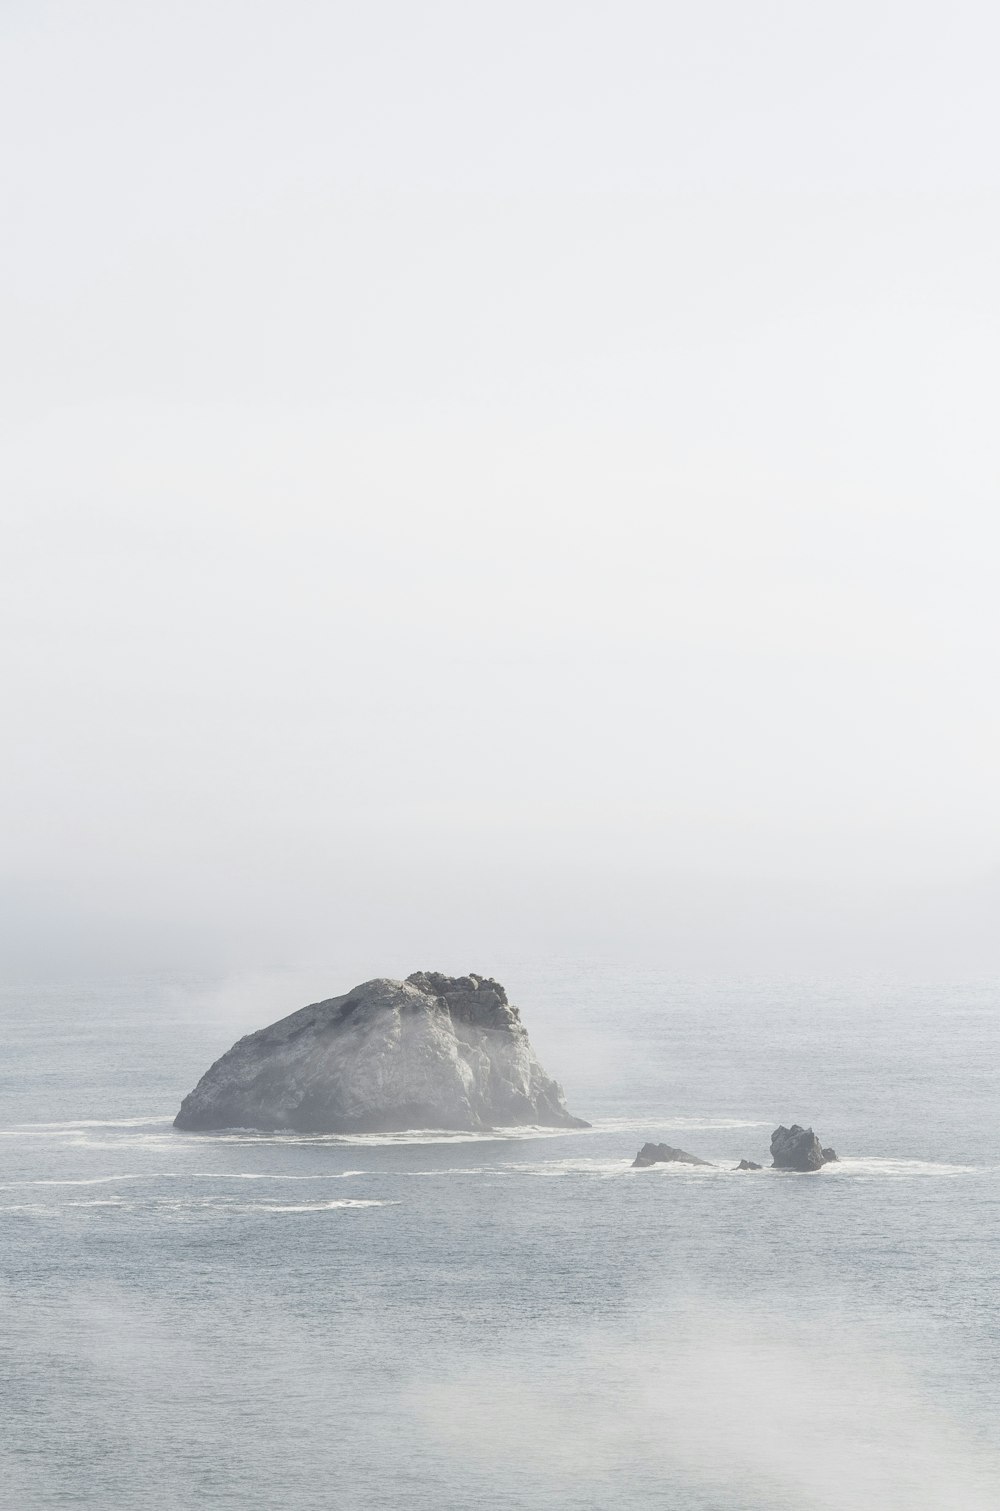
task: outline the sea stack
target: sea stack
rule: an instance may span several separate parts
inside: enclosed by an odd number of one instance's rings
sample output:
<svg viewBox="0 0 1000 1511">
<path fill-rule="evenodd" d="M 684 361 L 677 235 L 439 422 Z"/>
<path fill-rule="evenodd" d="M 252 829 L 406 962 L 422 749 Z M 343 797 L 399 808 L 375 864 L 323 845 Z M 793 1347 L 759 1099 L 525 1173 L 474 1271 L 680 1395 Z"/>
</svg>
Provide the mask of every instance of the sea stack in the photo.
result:
<svg viewBox="0 0 1000 1511">
<path fill-rule="evenodd" d="M 810 1172 L 820 1169 L 825 1163 L 838 1161 L 834 1149 L 822 1147 L 812 1128 L 804 1128 L 794 1123 L 790 1128 L 779 1126 L 773 1133 L 771 1139 L 772 1168 L 787 1169 L 802 1172 Z"/>
<path fill-rule="evenodd" d="M 477 1131 L 498 1127 L 536 1126 L 571 1128 L 590 1126 L 568 1112 L 561 1087 L 544 1072 L 533 1051 L 518 1009 L 509 1004 L 504 988 L 495 980 L 474 974 L 458 977 L 420 971 L 402 981 L 380 978 L 363 983 L 346 994 L 308 1006 L 240 1040 L 208 1070 L 182 1104 L 173 1126 L 184 1130 L 209 1131 L 227 1128 L 343 1134 L 421 1129 Z"/>
<path fill-rule="evenodd" d="M 647 1168 L 658 1163 L 677 1163 L 700 1166 L 708 1166 L 710 1162 L 672 1146 L 647 1142 L 637 1153 L 631 1168 Z"/>
</svg>

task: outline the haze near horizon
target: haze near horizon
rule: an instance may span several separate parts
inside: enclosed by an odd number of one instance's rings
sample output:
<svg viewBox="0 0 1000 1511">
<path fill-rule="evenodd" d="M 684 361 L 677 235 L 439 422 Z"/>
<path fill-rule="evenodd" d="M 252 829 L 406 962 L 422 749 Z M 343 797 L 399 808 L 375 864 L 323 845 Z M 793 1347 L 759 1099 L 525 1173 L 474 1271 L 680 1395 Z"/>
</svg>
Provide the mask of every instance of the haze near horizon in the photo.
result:
<svg viewBox="0 0 1000 1511">
<path fill-rule="evenodd" d="M 9 718 L 2 756 L 4 951 L 14 972 L 284 964 L 352 956 L 377 968 L 485 969 L 523 953 L 653 960 L 690 971 L 976 973 L 999 966 L 995 361 L 998 314 L 997 12 L 985 5 L 880 5 L 418 4 L 138 7 L 103 2 L 89 8 L 12 3 L 3 14 L 2 169 L 6 186 L 2 633 Z"/>
</svg>

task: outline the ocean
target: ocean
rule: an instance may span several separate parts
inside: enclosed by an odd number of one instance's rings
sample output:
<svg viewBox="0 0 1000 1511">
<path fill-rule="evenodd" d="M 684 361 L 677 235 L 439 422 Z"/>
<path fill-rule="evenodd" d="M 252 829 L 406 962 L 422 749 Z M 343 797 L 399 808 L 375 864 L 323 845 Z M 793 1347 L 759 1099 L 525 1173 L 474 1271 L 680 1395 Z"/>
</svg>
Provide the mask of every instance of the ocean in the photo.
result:
<svg viewBox="0 0 1000 1511">
<path fill-rule="evenodd" d="M 0 1114 L 0 1503 L 11 1510 L 174 1511 L 192 1506 L 247 1511 L 811 1511 L 995 1511 L 1000 1499 L 1000 996 L 995 983 L 690 981 L 618 964 L 413 961 L 410 966 L 496 974 L 521 1009 L 534 1046 L 590 1130 L 471 1136 L 421 1133 L 356 1138 L 177 1133 L 170 1124 L 184 1093 L 239 1035 L 363 979 L 336 971 L 313 981 L 288 973 L 217 980 L 170 977 L 9 988 L 4 992 Z M 741 1157 L 766 1164 L 772 1128 L 810 1123 L 841 1160 L 814 1175 L 733 1172 Z M 677 1144 L 715 1164 L 632 1171 L 630 1163 L 646 1139 Z"/>
</svg>

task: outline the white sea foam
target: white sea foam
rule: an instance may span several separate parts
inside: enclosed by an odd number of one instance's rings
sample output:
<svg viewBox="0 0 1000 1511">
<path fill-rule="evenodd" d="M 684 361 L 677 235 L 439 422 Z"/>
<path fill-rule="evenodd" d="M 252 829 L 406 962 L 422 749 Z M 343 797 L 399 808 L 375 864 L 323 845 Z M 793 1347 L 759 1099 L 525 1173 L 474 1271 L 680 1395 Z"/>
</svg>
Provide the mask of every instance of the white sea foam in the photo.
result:
<svg viewBox="0 0 1000 1511">
<path fill-rule="evenodd" d="M 627 1165 L 623 1159 L 591 1158 L 581 1157 L 532 1162 L 509 1161 L 492 1165 L 484 1165 L 435 1168 L 398 1172 L 402 1175 L 420 1177 L 455 1176 L 485 1178 L 515 1178 L 519 1176 L 542 1177 L 557 1177 L 574 1174 L 606 1176 L 620 1174 Z"/>
<path fill-rule="evenodd" d="M 150 1177 L 154 1179 L 161 1178 L 203 1180 L 259 1180 L 280 1182 L 289 1181 L 310 1181 L 351 1178 L 366 1175 L 366 1171 L 353 1169 L 339 1172 L 319 1172 L 308 1174 L 289 1174 L 281 1172 L 212 1172 L 180 1173 Z"/>
<path fill-rule="evenodd" d="M 280 1172 L 155 1172 L 116 1174 L 84 1178 L 39 1178 L 31 1180 L 0 1183 L 0 1190 L 16 1189 L 35 1186 L 56 1187 L 93 1186 L 120 1182 L 149 1183 L 172 1180 L 195 1181 L 266 1181 L 278 1183 L 289 1181 L 318 1181 L 362 1176 L 367 1173 L 358 1169 L 339 1172 L 319 1172 L 308 1174 L 291 1174 Z"/>
<path fill-rule="evenodd" d="M 158 1115 L 119 1119 L 81 1119 L 47 1122 L 29 1122 L 13 1124 L 13 1129 L 26 1131 L 39 1130 L 67 1130 L 92 1128 L 117 1127 L 125 1128 L 158 1125 L 170 1126 L 172 1120 L 170 1115 Z"/>
<path fill-rule="evenodd" d="M 145 1181 L 156 1177 L 140 1174 L 121 1174 L 87 1178 L 41 1178 L 29 1180 L 0 1183 L 0 1189 L 18 1189 L 28 1187 L 60 1187 L 95 1186 L 118 1182 Z"/>
<path fill-rule="evenodd" d="M 774 1128 L 775 1120 L 754 1120 L 710 1117 L 700 1118 L 665 1117 L 615 1118 L 598 1118 L 593 1120 L 592 1127 L 595 1132 L 606 1133 L 623 1133 L 644 1132 L 652 1130 L 677 1131 L 707 1131 L 719 1129 Z"/>
<path fill-rule="evenodd" d="M 189 1142 L 202 1143 L 208 1139 L 222 1143 L 231 1142 L 259 1144 L 376 1147 L 407 1145 L 482 1143 L 574 1136 L 585 1130 L 529 1126 L 478 1131 L 435 1129 L 419 1129 L 367 1134 L 314 1134 L 298 1133 L 290 1130 L 267 1133 L 246 1129 L 239 1129 L 183 1135 Z"/>
<path fill-rule="evenodd" d="M 400 1174 L 424 1177 L 450 1176 L 516 1178 L 520 1176 L 555 1178 L 574 1175 L 587 1175 L 605 1178 L 665 1171 L 702 1177 L 706 1175 L 729 1173 L 733 1168 L 732 1164 L 690 1165 L 678 1162 L 634 1169 L 628 1156 L 615 1158 L 603 1157 L 571 1157 L 537 1161 L 507 1161 L 493 1165 L 462 1166 L 399 1172 Z"/>
<path fill-rule="evenodd" d="M 988 1166 L 977 1166 L 910 1159 L 870 1157 L 842 1157 L 836 1162 L 823 1167 L 823 1176 L 835 1176 L 874 1180 L 943 1177 L 957 1177 L 984 1174 L 997 1168 Z"/>
<path fill-rule="evenodd" d="M 325 1202 L 296 1204 L 273 1204 L 265 1203 L 249 1205 L 238 1209 L 242 1211 L 255 1211 L 275 1213 L 303 1213 L 352 1208 L 366 1208 L 401 1205 L 400 1201 L 391 1201 L 372 1199 L 336 1199 Z"/>
<path fill-rule="evenodd" d="M 717 1164 L 710 1162 L 696 1165 L 680 1161 L 666 1161 L 647 1166 L 634 1167 L 630 1162 L 623 1168 L 619 1166 L 619 1173 L 638 1178 L 647 1177 L 677 1179 L 686 1178 L 705 1179 L 733 1173 L 734 1168 L 731 1162 Z"/>
<path fill-rule="evenodd" d="M 0 1130 L 0 1137 L 25 1138 L 63 1138 L 75 1141 L 86 1141 L 89 1147 L 120 1147 L 121 1140 L 106 1142 L 87 1136 L 92 1132 L 115 1129 L 134 1130 L 161 1128 L 161 1133 L 138 1133 L 127 1141 L 132 1145 L 159 1145 L 176 1148 L 180 1145 L 204 1146 L 209 1143 L 272 1144 L 285 1147 L 301 1145 L 376 1147 L 401 1144 L 476 1143 L 576 1136 L 589 1130 L 530 1125 L 482 1130 L 413 1129 L 379 1133 L 340 1134 L 306 1133 L 289 1130 L 263 1131 L 247 1128 L 238 1128 L 194 1133 L 173 1129 L 171 1117 L 156 1116 L 130 1119 L 84 1119 L 59 1122 L 15 1124 Z"/>
<path fill-rule="evenodd" d="M 58 1203 L 32 1202 L 1 1205 L 0 1210 L 4 1215 L 23 1214 L 44 1217 L 52 1217 L 95 1209 L 111 1209 L 124 1213 L 148 1211 L 183 1213 L 209 1213 L 240 1216 L 245 1215 L 319 1212 L 339 1209 L 379 1207 L 401 1205 L 400 1200 L 369 1198 L 337 1198 L 297 1203 L 273 1201 L 243 1202 L 233 1200 L 191 1199 L 142 1200 L 137 1198 L 104 1197 Z"/>
<path fill-rule="evenodd" d="M 5 1216 L 24 1214 L 43 1216 L 59 1216 L 62 1209 L 57 1206 L 47 1206 L 41 1203 L 20 1203 L 18 1204 L 4 1205 L 1 1210 Z"/>
<path fill-rule="evenodd" d="M 160 1147 L 201 1146 L 210 1143 L 234 1143 L 286 1147 L 302 1145 L 373 1147 L 413 1145 L 513 1142 L 530 1140 L 586 1137 L 588 1133 L 601 1134 L 613 1133 L 638 1134 L 653 1131 L 702 1131 L 774 1127 L 774 1120 L 704 1117 L 642 1116 L 634 1118 L 595 1118 L 591 1128 L 556 1128 L 537 1125 L 479 1130 L 416 1129 L 354 1134 L 301 1133 L 293 1130 L 261 1131 L 245 1127 L 194 1133 L 173 1129 L 171 1117 L 160 1116 L 125 1119 L 79 1119 L 60 1122 L 19 1124 L 0 1130 L 0 1137 L 61 1138 L 75 1142 L 85 1141 L 90 1148 L 120 1148 L 121 1139 L 102 1140 L 93 1136 L 104 1130 L 122 1129 L 130 1146 Z"/>
<path fill-rule="evenodd" d="M 592 1158 L 583 1157 L 577 1158 L 569 1157 L 545 1162 L 519 1163 L 509 1161 L 496 1172 L 507 1176 L 522 1175 L 560 1177 L 575 1175 L 586 1175 L 606 1178 L 621 1174 L 628 1164 L 624 1159 Z"/>
</svg>

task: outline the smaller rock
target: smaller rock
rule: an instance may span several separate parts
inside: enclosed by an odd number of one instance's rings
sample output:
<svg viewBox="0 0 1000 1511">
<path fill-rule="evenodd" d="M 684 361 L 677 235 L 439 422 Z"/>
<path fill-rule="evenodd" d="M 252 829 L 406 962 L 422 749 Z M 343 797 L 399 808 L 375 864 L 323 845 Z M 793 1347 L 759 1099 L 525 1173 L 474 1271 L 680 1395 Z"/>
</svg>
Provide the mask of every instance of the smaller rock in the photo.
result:
<svg viewBox="0 0 1000 1511">
<path fill-rule="evenodd" d="M 761 1165 L 743 1158 L 738 1165 L 734 1169 L 738 1171 L 755 1171 L 763 1169 Z"/>
<path fill-rule="evenodd" d="M 707 1166 L 711 1163 L 677 1148 L 662 1144 L 655 1144 L 646 1142 L 638 1153 L 631 1168 L 645 1168 L 658 1163 L 681 1163 L 699 1166 Z"/>
<path fill-rule="evenodd" d="M 837 1158 L 833 1150 L 823 1148 L 813 1130 L 796 1124 L 788 1128 L 780 1126 L 773 1132 L 771 1140 L 772 1167 L 811 1173 L 821 1168 L 823 1164 Z"/>
</svg>

